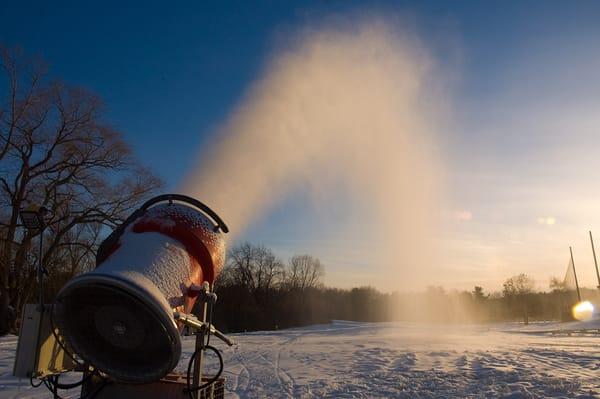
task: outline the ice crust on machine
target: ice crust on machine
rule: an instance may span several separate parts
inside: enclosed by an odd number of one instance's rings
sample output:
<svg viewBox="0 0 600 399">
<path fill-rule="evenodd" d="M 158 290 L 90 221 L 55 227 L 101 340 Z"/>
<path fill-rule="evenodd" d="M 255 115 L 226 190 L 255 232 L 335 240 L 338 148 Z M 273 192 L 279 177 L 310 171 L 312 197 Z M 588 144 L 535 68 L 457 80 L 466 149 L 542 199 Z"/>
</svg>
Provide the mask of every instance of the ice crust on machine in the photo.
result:
<svg viewBox="0 0 600 399">
<path fill-rule="evenodd" d="M 69 347 L 86 361 L 117 380 L 128 382 L 146 382 L 158 380 L 172 370 L 179 361 L 181 350 L 179 327 L 173 316 L 174 309 L 190 313 L 195 302 L 197 293 L 194 288 L 206 282 L 212 284 L 223 267 L 225 250 L 223 234 L 218 230 L 225 225 L 215 223 L 201 211 L 185 204 L 168 202 L 137 210 L 125 223 L 106 239 L 98 252 L 96 269 L 72 279 L 63 288 L 57 297 L 54 314 L 57 324 Z"/>
</svg>

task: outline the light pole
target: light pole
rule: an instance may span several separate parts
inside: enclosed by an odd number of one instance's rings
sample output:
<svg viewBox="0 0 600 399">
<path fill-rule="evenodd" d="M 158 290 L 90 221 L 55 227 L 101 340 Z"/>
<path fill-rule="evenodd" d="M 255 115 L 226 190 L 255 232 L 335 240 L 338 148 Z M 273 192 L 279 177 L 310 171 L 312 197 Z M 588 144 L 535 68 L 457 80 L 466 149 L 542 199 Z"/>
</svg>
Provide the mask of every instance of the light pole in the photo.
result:
<svg viewBox="0 0 600 399">
<path fill-rule="evenodd" d="M 40 310 L 43 309 L 44 302 L 43 293 L 43 276 L 44 272 L 43 259 L 43 234 L 46 226 L 45 221 L 45 215 L 47 214 L 47 210 L 45 207 L 31 206 L 26 209 L 20 211 L 20 216 L 23 226 L 29 230 L 38 230 L 40 235 L 39 253 L 38 260 L 38 268 L 37 272 L 39 293 L 39 302 Z"/>
</svg>

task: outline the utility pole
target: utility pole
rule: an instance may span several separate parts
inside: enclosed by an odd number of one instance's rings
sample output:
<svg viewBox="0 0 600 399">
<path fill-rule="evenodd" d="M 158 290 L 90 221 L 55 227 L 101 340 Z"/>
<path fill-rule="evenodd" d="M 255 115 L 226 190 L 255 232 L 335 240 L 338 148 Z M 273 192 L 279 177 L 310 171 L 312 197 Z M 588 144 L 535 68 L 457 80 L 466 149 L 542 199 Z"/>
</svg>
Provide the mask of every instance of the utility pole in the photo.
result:
<svg viewBox="0 0 600 399">
<path fill-rule="evenodd" d="M 592 249 L 594 260 L 596 273 L 597 275 L 598 284 L 597 288 L 600 289 L 600 272 L 599 272 L 597 260 L 595 251 L 594 244 L 591 231 L 589 231 L 589 233 Z"/>
<path fill-rule="evenodd" d="M 578 299 L 578 302 L 581 302 L 581 298 L 579 286 L 577 276 L 574 262 L 573 255 L 572 247 L 569 247 L 570 251 L 571 260 L 571 264 L 573 268 L 574 277 L 575 281 Z"/>
</svg>

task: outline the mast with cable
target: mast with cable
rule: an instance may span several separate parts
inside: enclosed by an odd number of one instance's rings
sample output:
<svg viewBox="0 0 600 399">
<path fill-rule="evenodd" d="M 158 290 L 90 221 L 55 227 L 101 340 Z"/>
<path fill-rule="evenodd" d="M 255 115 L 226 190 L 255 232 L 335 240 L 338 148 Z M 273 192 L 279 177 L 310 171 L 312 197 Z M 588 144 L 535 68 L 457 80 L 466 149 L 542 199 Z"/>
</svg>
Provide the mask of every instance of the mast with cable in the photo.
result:
<svg viewBox="0 0 600 399">
<path fill-rule="evenodd" d="M 598 267 L 594 244 L 591 231 L 589 231 L 589 233 L 591 244 L 593 255 L 594 261 L 598 284 L 597 288 L 600 289 L 600 273 Z"/>
<path fill-rule="evenodd" d="M 579 286 L 577 276 L 574 262 L 573 255 L 572 247 L 569 247 L 570 251 L 571 260 L 571 264 L 573 269 L 574 278 L 576 286 L 577 294 L 578 298 L 578 302 L 581 302 L 581 298 Z"/>
</svg>

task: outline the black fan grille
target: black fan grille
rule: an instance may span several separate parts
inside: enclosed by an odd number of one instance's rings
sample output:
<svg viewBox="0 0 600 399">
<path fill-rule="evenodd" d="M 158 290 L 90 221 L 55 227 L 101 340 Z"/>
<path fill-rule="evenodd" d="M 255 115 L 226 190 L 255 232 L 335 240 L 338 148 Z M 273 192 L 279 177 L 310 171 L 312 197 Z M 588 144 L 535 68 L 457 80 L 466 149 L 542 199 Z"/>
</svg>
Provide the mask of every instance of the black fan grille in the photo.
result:
<svg viewBox="0 0 600 399">
<path fill-rule="evenodd" d="M 55 324 L 69 345 L 80 357 L 116 380 L 131 382 L 147 382 L 159 379 L 169 372 L 174 365 L 173 358 L 176 346 L 163 323 L 150 307 L 124 290 L 106 284 L 96 283 L 74 287 L 59 297 L 55 306 Z"/>
</svg>

